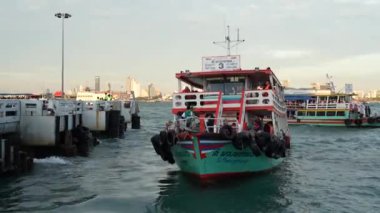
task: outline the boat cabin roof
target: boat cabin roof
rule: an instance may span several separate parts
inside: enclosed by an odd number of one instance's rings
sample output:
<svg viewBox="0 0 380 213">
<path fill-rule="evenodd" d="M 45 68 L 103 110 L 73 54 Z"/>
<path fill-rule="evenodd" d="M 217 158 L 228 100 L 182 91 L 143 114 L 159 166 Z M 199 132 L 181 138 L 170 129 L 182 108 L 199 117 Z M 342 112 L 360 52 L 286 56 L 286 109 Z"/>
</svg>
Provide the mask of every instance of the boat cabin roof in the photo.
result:
<svg viewBox="0 0 380 213">
<path fill-rule="evenodd" d="M 257 69 L 259 68 L 248 70 L 242 70 L 242 69 L 226 71 L 198 71 L 194 72 L 190 71 L 181 71 L 180 73 L 176 73 L 176 78 L 188 84 L 197 88 L 204 89 L 203 80 L 213 80 L 218 78 L 237 77 L 247 78 L 251 80 L 268 80 L 270 75 L 279 83 L 278 79 L 275 76 L 271 69 L 269 67 L 266 69 Z"/>
</svg>

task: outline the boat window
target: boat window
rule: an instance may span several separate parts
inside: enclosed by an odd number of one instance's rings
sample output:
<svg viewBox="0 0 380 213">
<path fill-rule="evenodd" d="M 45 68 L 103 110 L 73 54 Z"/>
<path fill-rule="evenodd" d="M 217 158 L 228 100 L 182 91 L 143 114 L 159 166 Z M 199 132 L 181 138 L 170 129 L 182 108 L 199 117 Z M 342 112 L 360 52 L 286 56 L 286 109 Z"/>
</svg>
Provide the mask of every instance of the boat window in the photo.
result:
<svg viewBox="0 0 380 213">
<path fill-rule="evenodd" d="M 326 112 L 324 111 L 318 111 L 317 114 L 317 116 L 325 116 L 326 114 Z"/>
<path fill-rule="evenodd" d="M 207 87 L 207 92 L 215 92 L 224 91 L 224 84 L 222 83 L 209 83 Z"/>
<path fill-rule="evenodd" d="M 238 78 L 236 77 L 234 78 L 230 77 L 232 78 L 228 78 L 224 81 L 220 80 L 213 80 L 208 82 L 207 87 L 207 92 L 217 92 L 221 91 L 225 94 L 230 95 L 235 95 L 239 93 L 243 90 L 244 86 L 244 78 Z"/>
<path fill-rule="evenodd" d="M 16 116 L 17 115 L 17 111 L 6 111 L 6 116 Z"/>
<path fill-rule="evenodd" d="M 26 103 L 25 106 L 27 108 L 36 108 L 37 106 L 37 104 Z"/>
<path fill-rule="evenodd" d="M 232 95 L 236 95 L 237 93 L 241 93 L 244 86 L 244 84 L 240 82 L 235 82 L 237 83 L 226 83 L 225 86 L 224 90 L 225 88 L 224 94 Z"/>
<path fill-rule="evenodd" d="M 297 116 L 304 116 L 306 114 L 302 111 L 298 111 L 297 114 Z"/>
<path fill-rule="evenodd" d="M 345 111 L 337 111 L 337 116 L 345 116 Z"/>
<path fill-rule="evenodd" d="M 307 111 L 307 116 L 315 116 L 315 112 L 313 111 L 309 111 L 308 113 Z"/>
<path fill-rule="evenodd" d="M 323 103 L 321 104 L 326 103 L 327 99 L 328 98 L 324 96 L 320 96 L 319 99 L 319 103 Z"/>
<path fill-rule="evenodd" d="M 338 97 L 336 96 L 330 96 L 329 99 L 329 103 L 337 103 L 338 99 Z"/>
<path fill-rule="evenodd" d="M 327 111 L 326 115 L 329 116 L 335 116 L 336 115 L 336 111 Z"/>
</svg>

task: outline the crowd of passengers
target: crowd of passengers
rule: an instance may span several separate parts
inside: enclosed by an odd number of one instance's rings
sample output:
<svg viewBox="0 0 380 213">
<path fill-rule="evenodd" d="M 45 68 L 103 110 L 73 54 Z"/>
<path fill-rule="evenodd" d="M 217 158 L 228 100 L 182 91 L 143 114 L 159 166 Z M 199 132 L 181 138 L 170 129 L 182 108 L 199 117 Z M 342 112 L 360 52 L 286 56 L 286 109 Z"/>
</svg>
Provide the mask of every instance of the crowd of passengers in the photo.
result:
<svg viewBox="0 0 380 213">
<path fill-rule="evenodd" d="M 192 106 L 188 105 L 186 112 L 179 112 L 177 115 L 177 123 L 176 125 L 185 129 L 184 126 L 188 130 L 199 131 L 200 121 L 198 116 L 193 110 Z M 273 125 L 272 121 L 264 122 L 263 116 L 254 116 L 250 118 L 244 128 L 246 130 L 257 132 L 263 131 L 273 135 Z M 215 118 L 214 113 L 206 113 L 204 119 L 206 131 L 211 133 L 214 132 L 215 125 Z M 226 121 L 228 120 L 224 118 L 222 126 L 226 126 L 226 125 L 231 127 L 234 133 L 236 133 L 238 127 L 236 122 L 230 122 L 230 124 Z M 172 122 L 167 123 L 167 128 L 174 128 L 174 123 Z"/>
<path fill-rule="evenodd" d="M 269 81 L 266 81 L 264 84 L 258 83 L 259 84 L 255 87 L 253 87 L 257 90 L 268 90 L 272 89 L 272 88 Z M 180 92 L 183 93 L 196 93 L 199 91 L 195 90 L 189 90 L 191 89 L 187 86 Z M 233 86 L 232 90 L 235 91 L 235 95 L 237 91 Z"/>
</svg>

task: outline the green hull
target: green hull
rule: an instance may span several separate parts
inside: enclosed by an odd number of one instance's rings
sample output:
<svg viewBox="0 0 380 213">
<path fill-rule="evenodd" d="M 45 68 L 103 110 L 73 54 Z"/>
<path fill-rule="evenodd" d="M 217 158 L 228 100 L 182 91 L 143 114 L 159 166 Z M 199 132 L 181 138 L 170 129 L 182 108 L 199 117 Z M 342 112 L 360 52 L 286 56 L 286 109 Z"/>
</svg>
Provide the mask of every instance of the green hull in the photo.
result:
<svg viewBox="0 0 380 213">
<path fill-rule="evenodd" d="M 210 178 L 227 176 L 249 174 L 247 173 L 261 172 L 269 170 L 279 165 L 283 160 L 283 158 L 274 159 L 266 157 L 264 153 L 257 157 L 252 152 L 249 148 L 238 150 L 233 146 L 231 140 L 197 139 L 199 138 L 195 136 L 191 139 L 180 141 L 175 145 L 171 149 L 174 158 L 181 171 L 195 175 L 201 178 Z"/>
<path fill-rule="evenodd" d="M 373 128 L 380 128 L 380 122 L 374 122 L 368 123 L 368 119 L 364 118 L 358 121 L 353 120 L 347 121 L 347 118 L 346 120 L 340 119 L 297 119 L 299 120 L 292 119 L 288 119 L 288 124 L 291 125 L 306 125 L 319 126 L 340 127 L 361 128 L 366 128 L 364 127 Z"/>
</svg>

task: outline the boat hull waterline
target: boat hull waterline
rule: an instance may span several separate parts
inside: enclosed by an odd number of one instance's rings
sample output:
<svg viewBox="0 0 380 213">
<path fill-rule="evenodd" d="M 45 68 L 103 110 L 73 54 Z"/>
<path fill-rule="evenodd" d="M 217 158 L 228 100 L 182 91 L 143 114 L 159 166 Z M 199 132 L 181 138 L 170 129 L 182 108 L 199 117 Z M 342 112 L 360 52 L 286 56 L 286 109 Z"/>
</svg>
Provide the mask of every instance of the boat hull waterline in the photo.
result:
<svg viewBox="0 0 380 213">
<path fill-rule="evenodd" d="M 171 149 L 174 158 L 181 171 L 198 177 L 202 179 L 227 177 L 232 176 L 237 176 L 267 171 L 272 169 L 281 164 L 284 158 L 268 158 L 264 153 L 259 156 L 255 156 L 249 148 L 246 148 L 242 150 L 237 150 L 233 145 L 231 140 L 219 140 L 201 139 L 197 136 L 193 136 L 192 139 L 178 141 Z"/>
</svg>

